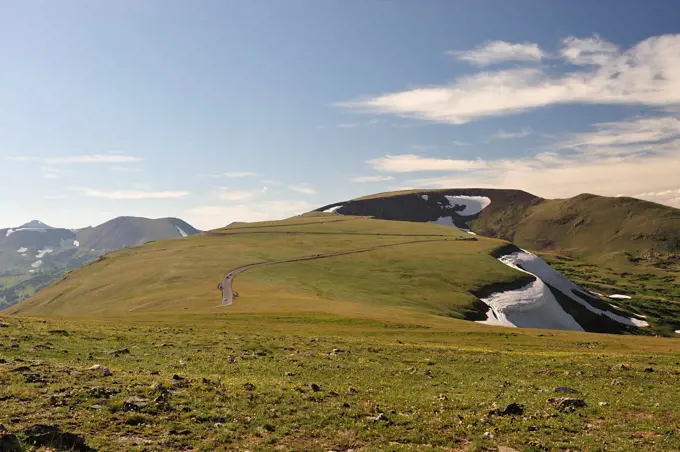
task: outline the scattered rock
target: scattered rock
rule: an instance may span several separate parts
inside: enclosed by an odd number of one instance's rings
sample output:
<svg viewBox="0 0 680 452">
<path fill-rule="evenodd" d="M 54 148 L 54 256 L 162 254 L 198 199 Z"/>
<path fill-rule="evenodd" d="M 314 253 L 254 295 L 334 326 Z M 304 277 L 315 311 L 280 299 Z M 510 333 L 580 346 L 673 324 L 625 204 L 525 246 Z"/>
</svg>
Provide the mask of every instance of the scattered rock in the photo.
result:
<svg viewBox="0 0 680 452">
<path fill-rule="evenodd" d="M 296 374 L 292 372 L 287 372 L 286 371 L 285 376 L 289 377 L 293 377 L 297 375 Z"/>
<path fill-rule="evenodd" d="M 554 388 L 554 392 L 559 393 L 577 393 L 578 391 L 570 387 L 565 386 L 562 386 Z"/>
<path fill-rule="evenodd" d="M 53 330 L 49 330 L 48 333 L 51 334 L 66 336 L 68 336 L 70 335 L 68 331 L 61 329 L 55 329 Z"/>
<path fill-rule="evenodd" d="M 256 387 L 255 386 L 254 384 L 248 382 L 243 385 L 243 388 L 248 391 L 254 391 Z"/>
<path fill-rule="evenodd" d="M 113 375 L 112 371 L 108 368 L 99 364 L 96 364 L 92 366 L 87 370 L 93 371 L 97 371 L 101 372 L 104 376 L 111 376 Z"/>
<path fill-rule="evenodd" d="M 489 412 L 489 415 L 497 415 L 501 416 L 514 415 L 523 415 L 523 406 L 513 402 L 506 406 L 505 410 L 496 409 Z"/>
<path fill-rule="evenodd" d="M 528 432 L 534 432 L 539 431 L 539 427 L 535 426 L 529 426 L 527 429 Z"/>
<path fill-rule="evenodd" d="M 347 394 L 350 395 L 354 395 L 358 394 L 358 392 L 355 388 L 351 387 L 349 387 L 347 391 Z"/>
<path fill-rule="evenodd" d="M 119 390 L 100 387 L 93 387 L 87 392 L 91 397 L 100 398 L 108 398 L 120 392 Z"/>
<path fill-rule="evenodd" d="M 115 350 L 108 352 L 109 355 L 113 355 L 117 357 L 121 355 L 123 355 L 130 354 L 130 350 L 128 348 L 125 348 L 121 349 Z"/>
<path fill-rule="evenodd" d="M 346 402 L 344 403 L 343 403 L 341 407 L 346 409 L 349 408 L 350 408 L 350 404 Z"/>
<path fill-rule="evenodd" d="M 320 392 L 321 391 L 321 387 L 317 384 L 316 383 L 312 383 L 310 386 L 312 390 L 312 391 L 316 392 Z"/>
<path fill-rule="evenodd" d="M 390 422 L 390 419 L 383 413 L 379 413 L 377 416 L 373 417 L 371 417 L 372 420 L 377 421 Z"/>
<path fill-rule="evenodd" d="M 140 411 L 148 405 L 148 400 L 144 398 L 136 396 L 133 396 L 125 401 L 123 407 L 124 411 L 132 411 L 136 412 Z"/>
<path fill-rule="evenodd" d="M 609 405 L 608 404 L 608 402 L 604 401 L 600 402 L 597 404 L 602 407 L 605 406 Z"/>
<path fill-rule="evenodd" d="M 5 452 L 22 452 L 22 448 L 20 443 L 17 437 L 13 434 L 6 430 L 4 426 L 0 423 L 0 451 Z"/>
<path fill-rule="evenodd" d="M 653 373 L 654 371 L 655 370 L 651 367 L 648 367 L 644 369 L 644 372 L 649 373 Z"/>
<path fill-rule="evenodd" d="M 7 364 L 7 361 L 4 359 L 0 358 L 0 364 Z"/>
<path fill-rule="evenodd" d="M 624 363 L 617 365 L 613 366 L 610 370 L 614 371 L 617 370 L 622 370 L 627 371 L 632 370 L 632 366 L 631 365 L 626 363 Z"/>
<path fill-rule="evenodd" d="M 491 432 L 487 431 L 482 435 L 486 438 L 489 438 L 490 439 L 494 437 L 494 436 Z"/>
<path fill-rule="evenodd" d="M 31 368 L 28 366 L 20 366 L 11 370 L 11 372 L 21 373 L 23 372 L 27 372 L 31 371 Z"/>
<path fill-rule="evenodd" d="M 38 424 L 23 430 L 26 443 L 38 447 L 45 447 L 54 448 L 58 450 L 74 450 L 80 452 L 89 452 L 94 450 L 86 445 L 85 439 L 81 436 L 73 433 L 66 432 L 62 432 L 59 426 L 45 425 Z"/>
<path fill-rule="evenodd" d="M 0 323 L 0 328 L 8 328 L 9 326 L 8 324 L 1 322 Z"/>
<path fill-rule="evenodd" d="M 584 400 L 575 398 L 563 397 L 558 398 L 552 398 L 548 400 L 551 403 L 556 406 L 559 411 L 566 412 L 572 412 L 579 408 L 582 408 L 587 406 Z"/>
<path fill-rule="evenodd" d="M 168 432 L 170 435 L 181 436 L 187 436 L 191 434 L 191 431 L 189 430 L 171 430 Z"/>
<path fill-rule="evenodd" d="M 620 378 L 616 378 L 612 380 L 611 383 L 612 386 L 618 386 L 622 385 L 621 379 Z"/>
<path fill-rule="evenodd" d="M 179 360 L 179 365 L 183 367 L 187 365 L 187 361 L 183 360 Z"/>
<path fill-rule="evenodd" d="M 24 374 L 23 374 L 25 382 L 28 383 L 44 383 L 46 382 L 39 373 L 26 373 Z"/>
</svg>

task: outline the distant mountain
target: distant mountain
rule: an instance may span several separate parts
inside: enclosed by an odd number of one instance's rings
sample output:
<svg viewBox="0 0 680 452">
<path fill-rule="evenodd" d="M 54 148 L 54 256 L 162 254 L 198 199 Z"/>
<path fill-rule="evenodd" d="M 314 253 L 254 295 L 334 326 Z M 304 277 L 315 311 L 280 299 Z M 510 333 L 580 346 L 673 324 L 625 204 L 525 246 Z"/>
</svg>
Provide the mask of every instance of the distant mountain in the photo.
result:
<svg viewBox="0 0 680 452">
<path fill-rule="evenodd" d="M 33 220 L 15 228 L 0 229 L 0 307 L 11 305 L 31 295 L 67 271 L 81 266 L 99 257 L 107 252 L 152 241 L 184 237 L 199 233 L 197 229 L 182 220 L 174 218 L 151 219 L 134 217 L 119 217 L 97 226 L 75 230 L 52 227 L 38 220 Z"/>
</svg>

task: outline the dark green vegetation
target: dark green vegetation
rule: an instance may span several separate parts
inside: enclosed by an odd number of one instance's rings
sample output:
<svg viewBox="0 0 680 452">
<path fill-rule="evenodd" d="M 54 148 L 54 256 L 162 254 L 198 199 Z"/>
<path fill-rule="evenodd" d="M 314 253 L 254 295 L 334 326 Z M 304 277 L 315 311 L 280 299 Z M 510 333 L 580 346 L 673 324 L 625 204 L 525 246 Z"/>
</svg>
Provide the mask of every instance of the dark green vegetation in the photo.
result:
<svg viewBox="0 0 680 452">
<path fill-rule="evenodd" d="M 496 450 L 499 444 L 521 450 L 596 450 L 606 443 L 608 451 L 680 449 L 679 341 L 670 339 L 500 329 L 436 316 L 383 320 L 315 313 L 233 313 L 223 309 L 219 314 L 149 317 L 128 323 L 0 318 L 6 325 L 0 332 L 0 423 L 24 441 L 36 425 L 57 426 L 63 432 L 80 435 L 88 446 L 100 450 L 310 450 Z M 555 392 L 555 388 L 567 386 L 577 392 Z"/>
<path fill-rule="evenodd" d="M 19 227 L 0 230 L 0 309 L 10 306 L 30 296 L 59 278 L 69 271 L 96 259 L 109 251 L 142 244 L 150 241 L 182 237 L 183 233 L 190 235 L 198 233 L 196 229 L 185 222 L 176 218 L 153 219 L 130 217 L 119 217 L 98 226 L 75 230 L 51 227 L 37 221 L 33 221 Z"/>
</svg>

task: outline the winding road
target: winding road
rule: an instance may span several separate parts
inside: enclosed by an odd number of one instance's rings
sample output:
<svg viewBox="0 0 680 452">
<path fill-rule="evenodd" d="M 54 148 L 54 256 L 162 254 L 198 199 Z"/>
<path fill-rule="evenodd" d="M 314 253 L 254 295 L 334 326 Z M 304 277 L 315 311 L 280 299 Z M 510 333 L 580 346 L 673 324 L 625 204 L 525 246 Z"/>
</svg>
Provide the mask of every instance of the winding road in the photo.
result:
<svg viewBox="0 0 680 452">
<path fill-rule="evenodd" d="M 239 274 L 252 269 L 265 266 L 280 264 L 297 262 L 335 257 L 339 256 L 357 254 L 384 248 L 419 243 L 454 241 L 462 241 L 459 239 L 450 239 L 439 239 L 419 240 L 396 243 L 380 245 L 373 247 L 356 250 L 333 253 L 317 254 L 288 259 L 273 261 L 269 261 L 245 265 L 237 268 L 229 272 L 218 286 L 218 289 L 222 290 L 222 299 L 221 306 L 229 306 L 233 304 L 234 293 L 232 286 L 234 278 Z"/>
</svg>

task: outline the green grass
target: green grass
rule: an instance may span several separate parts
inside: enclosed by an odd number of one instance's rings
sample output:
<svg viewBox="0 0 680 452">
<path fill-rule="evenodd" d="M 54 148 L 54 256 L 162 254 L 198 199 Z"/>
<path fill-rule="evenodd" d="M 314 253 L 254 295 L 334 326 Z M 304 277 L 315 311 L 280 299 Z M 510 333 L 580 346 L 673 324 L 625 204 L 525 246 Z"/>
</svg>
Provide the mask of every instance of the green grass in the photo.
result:
<svg viewBox="0 0 680 452">
<path fill-rule="evenodd" d="M 495 450 L 500 444 L 520 450 L 599 450 L 605 442 L 609 451 L 680 449 L 680 400 L 677 396 L 680 341 L 671 339 L 502 329 L 425 314 L 378 320 L 317 313 L 239 314 L 224 310 L 218 315 L 140 315 L 106 322 L 1 318 L 9 326 L 0 330 L 0 423 L 25 441 L 24 431 L 37 424 L 57 425 L 64 431 L 82 435 L 90 446 L 102 450 L 310 450 Z M 580 392 L 572 395 L 588 405 L 571 413 L 557 410 L 548 399 L 561 396 L 552 389 L 566 385 Z M 504 416 L 489 413 L 512 403 L 523 405 L 522 415 Z M 126 411 L 125 402 L 135 395 L 149 402 L 138 411 Z M 88 369 L 96 363 L 111 368 L 112 376 Z M 110 353 L 128 348 L 129 354 Z M 12 372 L 22 365 L 30 370 Z"/>
</svg>

